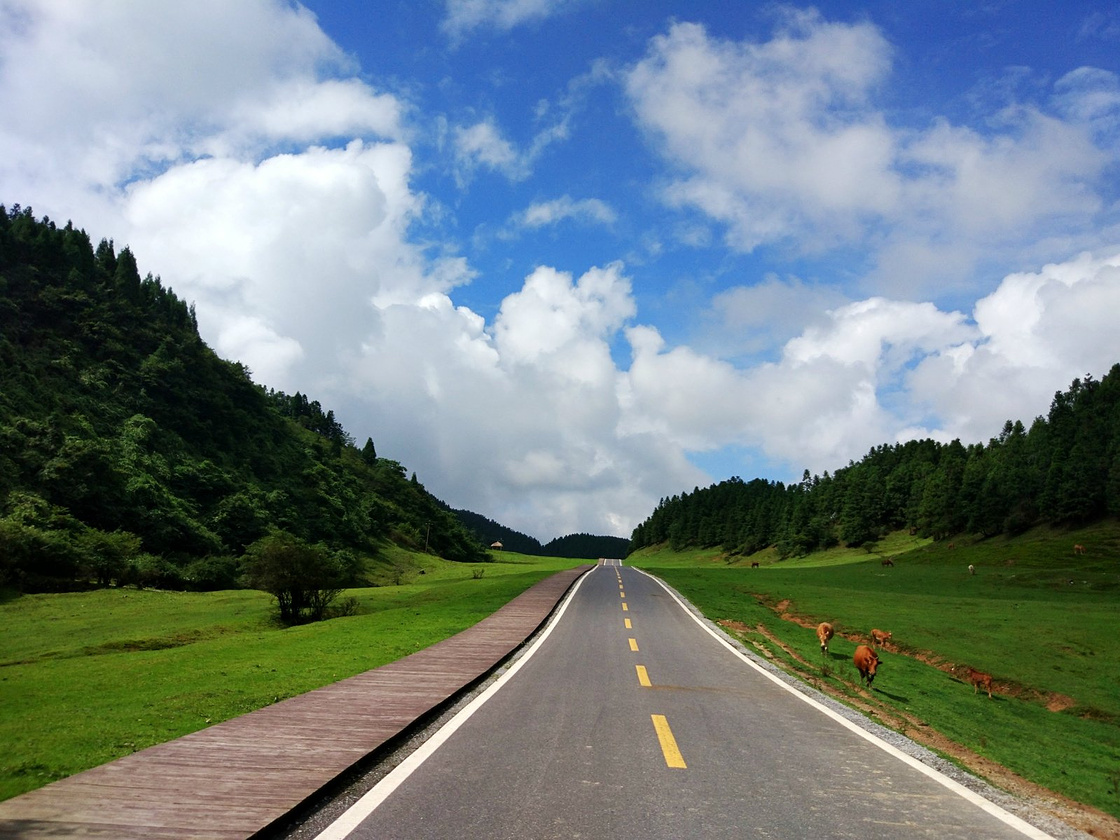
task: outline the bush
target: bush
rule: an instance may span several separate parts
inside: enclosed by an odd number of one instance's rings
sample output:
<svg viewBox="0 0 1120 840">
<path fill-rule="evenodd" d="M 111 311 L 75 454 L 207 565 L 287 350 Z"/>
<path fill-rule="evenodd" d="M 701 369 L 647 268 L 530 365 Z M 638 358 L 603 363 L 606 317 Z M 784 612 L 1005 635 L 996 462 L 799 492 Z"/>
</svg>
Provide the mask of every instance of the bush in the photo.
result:
<svg viewBox="0 0 1120 840">
<path fill-rule="evenodd" d="M 322 619 L 332 601 L 341 593 L 345 580 L 345 570 L 337 558 L 323 548 L 311 545 L 287 532 L 276 531 L 250 545 L 245 556 L 245 577 L 249 586 L 267 592 L 276 598 L 281 621 L 291 624 Z"/>
<path fill-rule="evenodd" d="M 234 589 L 240 588 L 240 562 L 234 557 L 206 557 L 192 562 L 186 566 L 183 574 L 188 589 L 195 591 L 210 591 Z"/>
<path fill-rule="evenodd" d="M 130 565 L 129 572 L 122 582 L 127 582 L 142 588 L 181 590 L 186 588 L 183 571 L 165 558 L 149 554 L 141 554 L 134 559 Z"/>
</svg>

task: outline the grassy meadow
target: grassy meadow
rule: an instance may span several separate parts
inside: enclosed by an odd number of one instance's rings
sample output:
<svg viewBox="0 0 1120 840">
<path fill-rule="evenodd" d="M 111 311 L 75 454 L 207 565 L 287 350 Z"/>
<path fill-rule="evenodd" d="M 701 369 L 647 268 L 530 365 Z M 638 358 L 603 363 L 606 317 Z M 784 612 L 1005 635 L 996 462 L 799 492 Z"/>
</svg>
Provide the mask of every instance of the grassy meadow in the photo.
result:
<svg viewBox="0 0 1120 840">
<path fill-rule="evenodd" d="M 770 552 L 730 559 L 714 551 L 643 551 L 626 560 L 666 580 L 714 621 L 732 622 L 738 636 L 804 679 L 867 709 L 886 724 L 919 738 L 932 731 L 1044 787 L 1120 818 L 1120 524 L 1110 523 L 1078 531 L 1036 530 L 1016 538 L 956 541 L 954 547 L 896 533 L 870 550 L 837 549 L 783 562 Z M 868 642 L 872 627 L 891 632 L 871 694 L 861 689 L 851 658 L 857 644 Z M 967 665 L 993 675 L 993 701 L 949 670 L 952 665 Z M 819 621 L 831 621 L 837 630 L 827 657 L 822 656 L 814 629 Z M 1074 555 L 1073 544 L 1084 544 L 1086 554 Z M 894 567 L 882 566 L 883 557 L 893 557 Z"/>
<path fill-rule="evenodd" d="M 341 597 L 355 599 L 354 615 L 293 627 L 278 625 L 270 596 L 247 590 L 195 593 L 119 588 L 67 594 L 8 596 L 0 598 L 0 754 L 0 801 L 93 766 L 401 658 L 475 624 L 543 578 L 582 561 L 501 553 L 488 564 L 456 564 L 391 548 L 381 586 L 349 590 Z"/>
</svg>

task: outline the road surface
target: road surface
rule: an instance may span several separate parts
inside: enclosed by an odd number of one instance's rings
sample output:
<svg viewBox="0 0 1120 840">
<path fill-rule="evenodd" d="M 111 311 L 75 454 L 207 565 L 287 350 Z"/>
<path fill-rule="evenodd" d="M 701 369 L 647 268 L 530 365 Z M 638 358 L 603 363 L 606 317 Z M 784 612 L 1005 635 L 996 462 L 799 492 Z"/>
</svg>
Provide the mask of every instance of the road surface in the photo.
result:
<svg viewBox="0 0 1120 840">
<path fill-rule="evenodd" d="M 772 678 L 714 635 L 661 584 L 635 569 L 602 564 L 581 580 L 546 633 L 506 680 L 500 681 L 319 837 L 323 840 L 366 840 L 608 838 L 643 840 L 694 838 L 939 838 L 1044 838 L 1048 836 L 931 772 Z"/>
</svg>

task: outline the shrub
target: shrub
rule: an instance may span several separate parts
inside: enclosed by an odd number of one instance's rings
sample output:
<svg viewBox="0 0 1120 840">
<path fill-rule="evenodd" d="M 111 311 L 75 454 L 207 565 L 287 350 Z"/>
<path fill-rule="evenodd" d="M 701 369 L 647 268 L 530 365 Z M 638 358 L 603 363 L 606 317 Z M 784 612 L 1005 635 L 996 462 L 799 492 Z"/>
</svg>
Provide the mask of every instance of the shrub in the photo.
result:
<svg viewBox="0 0 1120 840">
<path fill-rule="evenodd" d="M 337 558 L 321 547 L 313 546 L 289 533 L 281 531 L 276 531 L 250 545 L 245 556 L 245 577 L 249 586 L 269 593 L 276 599 L 281 621 L 290 624 L 322 619 L 328 606 L 340 594 L 345 578 L 345 570 Z"/>
<path fill-rule="evenodd" d="M 207 557 L 193 561 L 187 565 L 183 574 L 188 588 L 195 591 L 214 591 L 240 588 L 240 562 L 232 557 Z"/>
</svg>

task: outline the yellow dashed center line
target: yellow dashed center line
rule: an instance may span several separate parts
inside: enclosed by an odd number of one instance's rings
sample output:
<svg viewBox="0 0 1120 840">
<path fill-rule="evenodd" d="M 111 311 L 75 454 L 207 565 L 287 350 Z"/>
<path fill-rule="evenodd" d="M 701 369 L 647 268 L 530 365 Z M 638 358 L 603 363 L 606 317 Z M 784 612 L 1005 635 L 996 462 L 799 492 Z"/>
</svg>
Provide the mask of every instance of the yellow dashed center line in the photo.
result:
<svg viewBox="0 0 1120 840">
<path fill-rule="evenodd" d="M 639 665 L 635 665 L 639 684 L 643 687 L 651 687 L 651 683 L 645 666 Z"/>
<path fill-rule="evenodd" d="M 687 768 L 667 721 L 663 715 L 651 715 L 652 720 L 667 766 L 671 768 Z"/>
<path fill-rule="evenodd" d="M 630 619 L 626 618 L 625 620 L 624 618 L 624 625 L 625 629 L 632 629 L 632 624 Z"/>
<path fill-rule="evenodd" d="M 638 652 L 638 645 L 636 639 L 633 638 L 629 638 L 629 646 L 631 651 Z"/>
<path fill-rule="evenodd" d="M 624 611 L 628 611 L 628 607 L 626 603 L 624 601 L 622 604 L 622 610 Z"/>
</svg>

